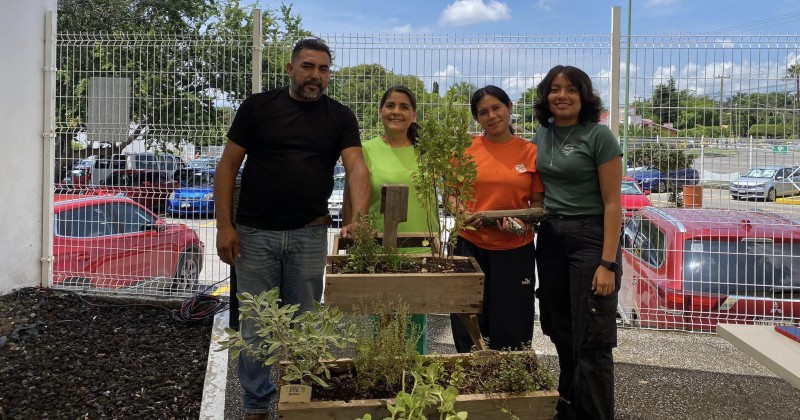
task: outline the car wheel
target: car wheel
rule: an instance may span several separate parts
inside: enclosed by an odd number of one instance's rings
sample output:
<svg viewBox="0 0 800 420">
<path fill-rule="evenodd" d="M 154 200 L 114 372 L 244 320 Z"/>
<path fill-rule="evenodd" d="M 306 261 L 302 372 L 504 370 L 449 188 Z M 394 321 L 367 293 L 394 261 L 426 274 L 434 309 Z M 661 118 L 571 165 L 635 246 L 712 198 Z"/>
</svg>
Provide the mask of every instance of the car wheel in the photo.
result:
<svg viewBox="0 0 800 420">
<path fill-rule="evenodd" d="M 186 291 L 192 291 L 192 286 L 197 284 L 199 279 L 199 275 L 201 268 L 201 256 L 195 248 L 189 248 L 182 254 L 177 265 L 172 287 L 173 291 L 177 292 Z"/>
<path fill-rule="evenodd" d="M 667 186 L 666 182 L 662 180 L 663 181 L 659 181 L 657 185 L 658 191 L 659 192 L 663 192 L 667 191 Z"/>
<path fill-rule="evenodd" d="M 767 193 L 766 197 L 766 201 L 771 202 L 775 201 L 776 197 L 776 192 L 774 188 L 770 188 Z"/>
</svg>

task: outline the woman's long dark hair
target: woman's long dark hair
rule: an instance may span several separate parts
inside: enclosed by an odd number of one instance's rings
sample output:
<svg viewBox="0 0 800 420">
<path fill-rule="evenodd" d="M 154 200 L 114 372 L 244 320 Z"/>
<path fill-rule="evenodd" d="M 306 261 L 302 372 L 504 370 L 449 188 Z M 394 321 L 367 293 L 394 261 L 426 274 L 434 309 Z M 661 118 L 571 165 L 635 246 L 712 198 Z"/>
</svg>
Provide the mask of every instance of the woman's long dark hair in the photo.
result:
<svg viewBox="0 0 800 420">
<path fill-rule="evenodd" d="M 594 93 L 590 77 L 583 71 L 577 67 L 558 65 L 551 69 L 537 87 L 538 98 L 534 105 L 535 115 L 538 122 L 545 127 L 550 127 L 553 114 L 550 110 L 549 106 L 548 95 L 551 89 L 553 81 L 560 73 L 573 85 L 577 88 L 581 99 L 581 109 L 577 120 L 581 123 L 590 122 L 597 123 L 599 121 L 602 104 L 601 98 Z"/>
<path fill-rule="evenodd" d="M 408 96 L 413 110 L 416 112 L 417 108 L 417 101 L 415 96 L 411 90 L 404 86 L 398 85 L 389 88 L 383 95 L 379 103 L 379 110 L 382 109 L 389 95 L 395 92 L 403 93 Z M 419 135 L 419 131 L 421 127 L 417 122 L 412 122 L 408 129 L 406 134 L 412 145 L 416 146 Z"/>
<path fill-rule="evenodd" d="M 488 85 L 475 91 L 472 96 L 470 102 L 470 106 L 472 115 L 477 121 L 477 107 L 480 100 L 487 96 L 493 96 L 508 107 L 512 102 L 507 93 L 502 89 L 494 85 Z M 509 129 L 512 135 L 514 133 L 514 129 L 511 125 L 509 120 Z"/>
</svg>

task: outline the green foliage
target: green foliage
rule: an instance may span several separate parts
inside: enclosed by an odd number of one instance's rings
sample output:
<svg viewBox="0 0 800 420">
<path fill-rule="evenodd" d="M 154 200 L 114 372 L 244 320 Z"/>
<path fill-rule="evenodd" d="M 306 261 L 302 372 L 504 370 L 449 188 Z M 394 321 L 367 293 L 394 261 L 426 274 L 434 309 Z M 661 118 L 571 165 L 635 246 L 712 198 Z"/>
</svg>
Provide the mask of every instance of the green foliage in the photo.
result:
<svg viewBox="0 0 800 420">
<path fill-rule="evenodd" d="M 379 267 L 386 268 L 392 271 L 400 271 L 411 263 L 408 257 L 393 248 L 383 247 L 379 244 L 375 237 L 377 214 L 363 215 L 357 213 L 356 218 L 357 223 L 352 231 L 353 242 L 347 249 L 346 263 L 341 272 L 348 273 L 375 273 Z"/>
<path fill-rule="evenodd" d="M 444 366 L 439 362 L 433 361 L 426 365 L 419 365 L 409 373 L 413 378 L 413 385 L 411 391 L 407 392 L 405 388 L 405 372 L 403 376 L 403 389 L 396 395 L 395 404 L 388 404 L 387 408 L 391 415 L 383 420 L 427 420 L 424 411 L 435 406 L 441 420 L 465 420 L 469 416 L 466 411 L 455 412 L 455 403 L 459 392 L 454 385 L 443 386 L 440 382 L 444 372 Z M 371 415 L 367 414 L 358 420 L 371 420 Z"/>
<path fill-rule="evenodd" d="M 658 122 L 662 124 L 677 121 L 679 100 L 678 90 L 676 88 L 674 79 L 670 77 L 666 84 L 659 84 L 654 87 L 652 94 L 652 98 L 653 112 L 658 119 Z"/>
<path fill-rule="evenodd" d="M 375 323 L 372 328 L 363 328 L 358 330 L 353 361 L 357 373 L 356 378 L 360 388 L 369 389 L 375 389 L 384 388 L 392 391 L 398 389 L 401 385 L 404 372 L 412 369 L 419 361 L 420 357 L 416 350 L 416 344 L 422 333 L 417 325 L 412 324 L 407 304 L 401 302 L 391 301 L 389 302 L 376 302 L 372 304 L 390 308 L 391 314 L 369 317 Z M 364 314 L 378 312 L 366 308 L 358 308 L 357 313 Z"/>
<path fill-rule="evenodd" d="M 755 124 L 749 127 L 749 134 L 754 137 L 757 138 L 784 139 L 792 136 L 793 129 L 790 125 L 776 124 Z"/>
<path fill-rule="evenodd" d="M 694 160 L 695 156 L 691 154 L 686 154 L 684 147 L 662 143 L 646 143 L 638 145 L 629 151 L 628 166 L 652 166 L 665 173 L 671 170 L 690 167 Z"/>
<path fill-rule="evenodd" d="M 465 208 L 473 199 L 473 184 L 476 174 L 475 162 L 465 152 L 472 142 L 469 132 L 469 125 L 472 120 L 467 106 L 457 105 L 454 99 L 459 94 L 457 88 L 448 94 L 446 104 L 431 111 L 422 122 L 422 128 L 417 147 L 419 154 L 419 169 L 415 181 L 419 201 L 425 209 L 435 204 L 438 197 L 442 197 L 445 210 L 454 217 L 454 222 L 449 231 L 448 237 L 452 247 L 457 237 L 457 232 L 463 228 L 466 215 Z M 442 231 L 437 217 L 435 230 L 431 229 L 430 233 Z M 444 257 L 444 246 L 439 251 L 439 257 Z"/>
<path fill-rule="evenodd" d="M 343 313 L 335 307 L 322 307 L 318 302 L 314 302 L 314 309 L 297 315 L 299 304 L 281 305 L 278 287 L 256 295 L 244 293 L 236 295 L 239 300 L 240 321 L 254 322 L 258 342 L 254 344 L 246 342 L 239 331 L 226 327 L 227 338 L 219 343 L 222 350 L 228 349 L 232 358 L 237 358 L 243 350 L 267 365 L 274 365 L 282 361 L 287 361 L 282 379 L 289 383 L 309 384 L 311 380 L 326 388 L 326 380 L 331 378 L 329 368 L 336 365 L 320 361 L 336 359 L 330 349 L 335 348 L 342 349 L 355 341 L 355 325 L 349 324 L 343 321 Z"/>
</svg>

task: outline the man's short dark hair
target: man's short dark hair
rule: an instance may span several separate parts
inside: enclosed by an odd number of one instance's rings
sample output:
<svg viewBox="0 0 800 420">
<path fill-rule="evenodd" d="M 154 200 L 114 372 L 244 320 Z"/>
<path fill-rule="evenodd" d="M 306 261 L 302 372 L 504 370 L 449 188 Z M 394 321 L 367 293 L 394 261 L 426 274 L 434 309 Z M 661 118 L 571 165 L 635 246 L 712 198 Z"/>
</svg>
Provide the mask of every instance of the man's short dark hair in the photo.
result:
<svg viewBox="0 0 800 420">
<path fill-rule="evenodd" d="M 330 49 L 321 38 L 307 38 L 301 40 L 296 43 L 292 51 L 291 62 L 295 60 L 299 54 L 302 49 L 307 49 L 325 52 L 328 56 L 332 62 L 332 57 Z"/>
</svg>

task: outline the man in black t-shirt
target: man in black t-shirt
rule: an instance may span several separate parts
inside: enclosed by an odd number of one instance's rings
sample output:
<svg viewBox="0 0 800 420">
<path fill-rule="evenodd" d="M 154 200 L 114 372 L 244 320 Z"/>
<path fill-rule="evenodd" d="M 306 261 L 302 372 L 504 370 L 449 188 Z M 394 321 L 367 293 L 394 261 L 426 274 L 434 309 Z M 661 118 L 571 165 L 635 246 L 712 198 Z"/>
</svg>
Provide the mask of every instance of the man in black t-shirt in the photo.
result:
<svg viewBox="0 0 800 420">
<path fill-rule="evenodd" d="M 326 203 L 332 192 L 334 167 L 340 156 L 346 171 L 354 213 L 367 213 L 370 190 L 368 171 L 363 159 L 357 120 L 350 109 L 325 95 L 330 76 L 331 54 L 326 44 L 317 39 L 304 39 L 296 44 L 286 68 L 291 80 L 290 86 L 252 95 L 242 102 L 228 132 L 228 140 L 216 170 L 214 188 L 217 225 L 217 252 L 222 261 L 235 266 L 237 292 L 258 293 L 280 286 L 283 304 L 299 304 L 302 311 L 313 309 L 313 302 L 321 299 L 327 242 L 327 230 L 330 222 Z M 247 419 L 266 418 L 267 407 L 276 387 L 269 380 L 270 369 L 243 352 L 239 359 L 239 376 L 243 391 L 243 403 Z M 241 188 L 235 227 L 231 219 L 233 195 L 236 174 L 246 155 L 246 160 L 241 179 Z M 252 345 L 259 343 L 250 320 L 240 323 L 240 330 L 245 340 Z M 345 221 L 341 236 L 346 237 L 353 226 L 351 221 Z"/>
</svg>

